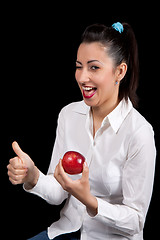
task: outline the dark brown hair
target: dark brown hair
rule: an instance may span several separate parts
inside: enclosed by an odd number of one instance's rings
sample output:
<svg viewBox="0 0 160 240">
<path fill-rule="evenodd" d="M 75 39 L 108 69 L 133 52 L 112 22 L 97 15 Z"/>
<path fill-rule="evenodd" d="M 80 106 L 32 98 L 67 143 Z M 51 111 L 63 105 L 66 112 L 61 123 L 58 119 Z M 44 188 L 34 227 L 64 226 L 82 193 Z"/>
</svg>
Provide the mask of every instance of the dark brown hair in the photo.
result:
<svg viewBox="0 0 160 240">
<path fill-rule="evenodd" d="M 116 67 L 122 63 L 124 61 L 127 65 L 127 72 L 124 78 L 121 80 L 119 90 L 119 99 L 125 98 L 126 102 L 127 101 L 129 97 L 132 102 L 134 107 L 137 107 L 138 103 L 138 97 L 136 93 L 137 88 L 138 86 L 139 70 L 139 66 L 138 51 L 137 42 L 133 31 L 131 27 L 128 23 L 122 23 L 123 27 L 123 32 L 121 33 L 113 28 L 114 27 L 108 27 L 104 25 L 100 24 L 95 24 L 87 27 L 82 36 L 82 42 L 88 43 L 95 42 L 99 42 L 104 45 L 107 49 L 107 52 L 109 56 L 113 58 Z"/>
</svg>

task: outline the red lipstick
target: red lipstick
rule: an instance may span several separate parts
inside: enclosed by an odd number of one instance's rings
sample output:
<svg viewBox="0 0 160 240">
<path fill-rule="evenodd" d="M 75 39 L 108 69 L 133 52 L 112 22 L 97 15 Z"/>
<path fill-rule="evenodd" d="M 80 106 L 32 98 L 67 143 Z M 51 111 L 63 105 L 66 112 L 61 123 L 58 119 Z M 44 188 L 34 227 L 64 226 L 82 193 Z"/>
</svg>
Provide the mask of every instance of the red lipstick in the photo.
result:
<svg viewBox="0 0 160 240">
<path fill-rule="evenodd" d="M 87 91 L 83 89 L 83 97 L 88 99 L 92 98 L 95 94 L 97 89 L 93 89 L 89 91 Z"/>
</svg>

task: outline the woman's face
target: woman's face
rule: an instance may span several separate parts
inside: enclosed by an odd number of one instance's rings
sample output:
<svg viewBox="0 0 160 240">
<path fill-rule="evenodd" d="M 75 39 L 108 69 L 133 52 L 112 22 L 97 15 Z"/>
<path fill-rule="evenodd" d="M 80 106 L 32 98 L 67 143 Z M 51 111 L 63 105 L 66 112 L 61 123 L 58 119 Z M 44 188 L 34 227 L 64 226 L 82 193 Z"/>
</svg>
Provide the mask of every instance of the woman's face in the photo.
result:
<svg viewBox="0 0 160 240">
<path fill-rule="evenodd" d="M 116 69 L 115 71 L 114 64 L 112 58 L 107 55 L 106 48 L 97 42 L 91 43 L 83 43 L 80 45 L 77 53 L 76 70 L 75 76 L 83 96 L 83 98 L 86 104 L 92 107 L 99 107 L 109 103 L 111 101 L 117 101 L 118 99 L 119 84 L 116 84 L 117 78 Z"/>
</svg>

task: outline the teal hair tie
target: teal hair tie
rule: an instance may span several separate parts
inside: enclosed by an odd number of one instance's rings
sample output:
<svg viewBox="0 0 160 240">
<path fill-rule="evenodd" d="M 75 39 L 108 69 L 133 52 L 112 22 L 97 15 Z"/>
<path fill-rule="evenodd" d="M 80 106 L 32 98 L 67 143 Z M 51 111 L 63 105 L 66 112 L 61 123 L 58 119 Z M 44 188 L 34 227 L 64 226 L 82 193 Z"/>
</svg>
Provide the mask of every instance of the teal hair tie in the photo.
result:
<svg viewBox="0 0 160 240">
<path fill-rule="evenodd" d="M 120 22 L 116 22 L 118 23 L 114 23 L 112 26 L 114 29 L 120 33 L 122 33 L 124 29 L 123 26 Z"/>
</svg>

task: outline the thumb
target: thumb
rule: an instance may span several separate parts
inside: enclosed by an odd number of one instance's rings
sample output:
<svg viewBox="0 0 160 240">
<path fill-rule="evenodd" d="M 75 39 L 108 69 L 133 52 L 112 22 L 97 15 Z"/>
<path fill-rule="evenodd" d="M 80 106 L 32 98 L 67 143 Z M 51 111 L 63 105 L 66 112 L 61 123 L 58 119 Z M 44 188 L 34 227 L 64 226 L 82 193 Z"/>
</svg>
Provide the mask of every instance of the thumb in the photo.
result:
<svg viewBox="0 0 160 240">
<path fill-rule="evenodd" d="M 24 157 L 25 153 L 23 152 L 16 141 L 15 140 L 12 144 L 12 147 L 14 151 L 20 159 Z"/>
<path fill-rule="evenodd" d="M 85 161 L 83 165 L 82 178 L 84 179 L 88 179 L 89 177 L 89 170 L 88 166 L 86 162 Z"/>
</svg>

